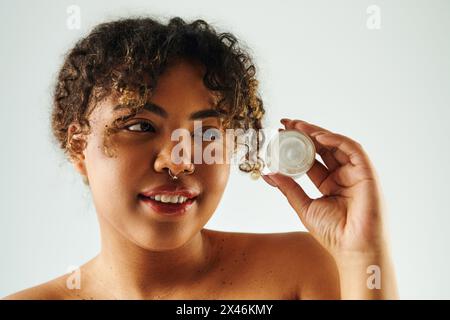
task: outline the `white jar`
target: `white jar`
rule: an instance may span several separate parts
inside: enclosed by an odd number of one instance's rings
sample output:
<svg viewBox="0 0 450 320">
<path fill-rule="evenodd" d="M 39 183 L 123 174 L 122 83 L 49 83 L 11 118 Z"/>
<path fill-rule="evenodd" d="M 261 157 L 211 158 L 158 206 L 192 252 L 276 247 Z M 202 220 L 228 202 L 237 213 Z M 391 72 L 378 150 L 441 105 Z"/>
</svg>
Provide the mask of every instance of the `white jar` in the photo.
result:
<svg viewBox="0 0 450 320">
<path fill-rule="evenodd" d="M 280 173 L 289 176 L 293 178 L 297 178 L 306 173 L 314 165 L 316 150 L 313 142 L 309 136 L 296 130 L 282 130 L 272 137 L 267 146 L 265 157 L 266 164 L 269 170 L 274 173 Z"/>
</svg>

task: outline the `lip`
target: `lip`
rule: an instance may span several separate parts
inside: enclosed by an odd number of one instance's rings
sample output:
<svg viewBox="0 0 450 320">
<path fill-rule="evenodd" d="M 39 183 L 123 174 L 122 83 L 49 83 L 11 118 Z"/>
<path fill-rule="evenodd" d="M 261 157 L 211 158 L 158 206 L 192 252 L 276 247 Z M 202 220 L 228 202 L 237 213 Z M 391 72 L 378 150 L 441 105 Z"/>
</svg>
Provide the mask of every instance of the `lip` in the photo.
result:
<svg viewBox="0 0 450 320">
<path fill-rule="evenodd" d="M 145 198 L 142 196 L 140 196 L 140 201 L 146 205 L 148 205 L 151 209 L 157 213 L 168 216 L 181 216 L 187 214 L 189 210 L 195 202 L 196 198 L 186 200 L 184 203 L 176 203 L 178 204 L 170 203 L 165 203 L 154 200 L 149 198 Z"/>
<path fill-rule="evenodd" d="M 155 212 L 164 215 L 174 217 L 178 216 L 182 216 L 186 214 L 195 202 L 197 197 L 199 193 L 192 189 L 187 188 L 183 186 L 164 185 L 139 193 L 138 197 L 140 201 L 144 204 L 148 206 Z M 150 196 L 155 196 L 156 194 L 165 195 L 179 195 L 189 198 L 183 203 L 165 203 L 151 199 L 150 200 Z"/>
</svg>

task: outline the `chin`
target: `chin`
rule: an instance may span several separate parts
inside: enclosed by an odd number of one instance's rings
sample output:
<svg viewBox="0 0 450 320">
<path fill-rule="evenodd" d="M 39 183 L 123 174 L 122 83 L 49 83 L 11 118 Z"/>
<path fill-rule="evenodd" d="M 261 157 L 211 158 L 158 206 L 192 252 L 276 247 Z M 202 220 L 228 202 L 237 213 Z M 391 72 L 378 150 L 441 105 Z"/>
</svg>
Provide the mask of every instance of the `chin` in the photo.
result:
<svg viewBox="0 0 450 320">
<path fill-rule="evenodd" d="M 161 228 L 152 228 L 149 230 L 142 230 L 139 232 L 133 232 L 133 236 L 129 239 L 141 248 L 150 251 L 167 251 L 176 249 L 181 247 L 187 243 L 190 239 L 191 234 L 178 226 L 165 226 Z"/>
</svg>

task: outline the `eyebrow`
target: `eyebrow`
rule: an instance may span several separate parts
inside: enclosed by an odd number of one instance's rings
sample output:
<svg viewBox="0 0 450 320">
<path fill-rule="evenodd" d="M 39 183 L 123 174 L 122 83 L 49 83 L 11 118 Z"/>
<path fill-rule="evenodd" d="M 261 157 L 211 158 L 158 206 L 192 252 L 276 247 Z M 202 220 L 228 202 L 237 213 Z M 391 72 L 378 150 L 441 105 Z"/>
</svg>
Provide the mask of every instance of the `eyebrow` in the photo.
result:
<svg viewBox="0 0 450 320">
<path fill-rule="evenodd" d="M 210 117 L 220 118 L 225 116 L 225 113 L 215 109 L 203 109 L 205 110 L 200 110 L 192 113 L 189 118 L 189 120 L 193 120 L 209 118 Z M 168 117 L 168 113 L 160 106 L 152 102 L 148 102 L 144 104 L 143 109 L 153 113 L 163 118 L 167 119 Z M 126 106 L 120 104 L 115 106 L 114 107 L 113 109 L 114 111 L 119 109 L 126 108 Z"/>
</svg>

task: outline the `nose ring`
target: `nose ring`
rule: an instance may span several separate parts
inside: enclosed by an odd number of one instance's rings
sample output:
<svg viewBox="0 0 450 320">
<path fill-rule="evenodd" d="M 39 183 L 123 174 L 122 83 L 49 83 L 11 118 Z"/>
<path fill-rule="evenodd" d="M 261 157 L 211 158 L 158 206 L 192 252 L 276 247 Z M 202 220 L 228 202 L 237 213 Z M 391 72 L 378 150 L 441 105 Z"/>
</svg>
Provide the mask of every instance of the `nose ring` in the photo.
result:
<svg viewBox="0 0 450 320">
<path fill-rule="evenodd" d="M 174 180 L 180 179 L 178 177 L 178 176 L 172 174 L 171 170 L 170 169 L 169 167 L 168 172 L 169 176 Z M 192 170 L 190 170 L 186 172 L 186 170 L 182 171 L 185 172 L 185 174 L 192 174 L 195 170 L 195 166 L 192 166 Z"/>
<path fill-rule="evenodd" d="M 172 174 L 170 169 L 168 169 L 169 176 L 174 180 L 177 180 L 179 178 L 177 176 Z"/>
</svg>

